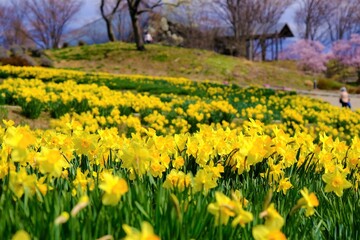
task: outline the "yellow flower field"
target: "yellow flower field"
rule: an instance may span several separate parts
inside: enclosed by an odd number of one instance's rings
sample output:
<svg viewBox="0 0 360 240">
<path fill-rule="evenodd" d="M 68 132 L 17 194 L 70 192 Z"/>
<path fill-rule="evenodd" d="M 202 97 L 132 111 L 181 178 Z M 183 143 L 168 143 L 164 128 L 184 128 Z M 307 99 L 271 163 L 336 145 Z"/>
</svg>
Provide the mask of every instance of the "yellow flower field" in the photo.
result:
<svg viewBox="0 0 360 240">
<path fill-rule="evenodd" d="M 11 67 L 0 67 L 4 80 L 0 86 L 0 103 L 5 104 L 21 105 L 24 114 L 37 119 L 35 112 L 49 112 L 52 117 L 50 129 L 42 130 L 14 124 L 11 120 L 4 119 L 0 131 L 0 208 L 3 214 L 0 223 L 0 234 L 5 239 L 245 239 L 356 239 L 360 234 L 360 221 L 355 217 L 360 210 L 359 180 L 360 148 L 360 113 L 334 107 L 326 103 L 289 93 L 251 87 L 246 89 L 209 83 L 194 83 L 189 80 L 172 78 L 162 79 L 143 76 L 115 76 L 108 74 L 87 74 L 74 71 Z M 128 84 L 135 84 L 132 89 L 118 89 Z"/>
</svg>

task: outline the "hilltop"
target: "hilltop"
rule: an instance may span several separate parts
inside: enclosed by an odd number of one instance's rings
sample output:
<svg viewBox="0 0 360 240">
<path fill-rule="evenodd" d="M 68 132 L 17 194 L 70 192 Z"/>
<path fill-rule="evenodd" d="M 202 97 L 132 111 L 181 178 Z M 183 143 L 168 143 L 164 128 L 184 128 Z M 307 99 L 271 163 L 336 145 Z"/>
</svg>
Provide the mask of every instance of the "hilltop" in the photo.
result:
<svg viewBox="0 0 360 240">
<path fill-rule="evenodd" d="M 136 51 L 133 44 L 120 42 L 79 46 L 52 50 L 46 52 L 54 62 L 56 68 L 72 69 L 90 72 L 101 72 L 131 74 L 137 74 L 157 76 L 185 77 L 199 81 L 206 80 L 235 83 L 241 85 L 262 85 L 267 84 L 274 86 L 302 89 L 306 88 L 305 82 L 313 79 L 313 76 L 307 75 L 296 69 L 295 63 L 291 62 L 253 62 L 240 58 L 221 55 L 211 51 L 165 46 L 154 44 L 150 44 L 146 46 L 146 51 Z"/>
</svg>

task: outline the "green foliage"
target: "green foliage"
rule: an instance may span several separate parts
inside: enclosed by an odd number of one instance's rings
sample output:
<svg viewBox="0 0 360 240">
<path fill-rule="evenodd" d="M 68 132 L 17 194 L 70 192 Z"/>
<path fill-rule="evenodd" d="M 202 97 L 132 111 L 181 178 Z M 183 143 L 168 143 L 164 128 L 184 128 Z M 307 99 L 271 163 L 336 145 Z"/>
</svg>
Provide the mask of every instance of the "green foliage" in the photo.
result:
<svg viewBox="0 0 360 240">
<path fill-rule="evenodd" d="M 121 115 L 128 116 L 135 112 L 134 109 L 128 106 L 120 106 L 119 109 Z"/>
<path fill-rule="evenodd" d="M 99 115 L 102 116 L 108 116 L 110 115 L 112 110 L 113 110 L 114 106 L 108 106 L 106 107 L 99 107 Z"/>
<path fill-rule="evenodd" d="M 222 55 L 210 51 L 163 46 L 158 44 L 147 45 L 147 50 L 140 52 L 135 50 L 132 43 L 117 42 L 101 44 L 50 50 L 46 52 L 59 67 L 64 68 L 74 68 L 68 64 L 64 60 L 79 61 L 75 64 L 80 68 L 89 72 L 93 71 L 110 72 L 115 70 L 116 72 L 151 75 L 155 72 L 158 75 L 188 77 L 195 80 L 211 80 L 221 82 L 228 81 L 239 84 L 262 84 L 267 83 L 273 86 L 280 85 L 290 87 L 304 88 L 303 83 L 306 79 L 313 79 L 313 77 L 296 70 L 296 62 L 288 62 L 254 63 L 241 58 Z M 96 64 L 89 64 L 89 62 L 96 62 Z"/>
<path fill-rule="evenodd" d="M 319 89 L 328 90 L 338 90 L 344 85 L 341 83 L 333 80 L 327 79 L 319 79 L 317 84 Z"/>
<path fill-rule="evenodd" d="M 106 86 L 113 90 L 134 90 L 137 92 L 147 92 L 155 95 L 162 94 L 171 93 L 179 95 L 188 95 L 193 93 L 191 89 L 190 90 L 186 89 L 181 85 L 177 85 L 165 80 L 159 80 L 155 81 L 144 78 L 143 80 L 134 80 L 126 78 L 115 78 L 113 79 L 107 79 L 99 81 L 98 83 Z M 195 92 L 196 96 L 198 94 Z"/>
<path fill-rule="evenodd" d="M 59 118 L 67 113 L 69 113 L 71 110 L 71 105 L 68 103 L 64 103 L 63 101 L 59 100 L 55 102 L 50 102 L 48 105 L 49 110 L 52 118 Z"/>
<path fill-rule="evenodd" d="M 151 60 L 161 62 L 165 62 L 169 60 L 169 56 L 165 54 L 158 54 L 160 55 L 156 55 L 152 56 Z"/>
<path fill-rule="evenodd" d="M 69 221 L 61 225 L 55 225 L 54 220 L 64 211 L 69 212 L 78 203 L 80 195 L 72 196 L 71 191 L 72 186 L 71 182 L 75 179 L 77 167 L 83 172 L 89 169 L 91 174 L 99 176 L 100 170 L 91 165 L 87 157 L 76 157 L 72 159 L 68 177 L 64 179 L 48 180 L 48 184 L 54 188 L 44 196 L 38 191 L 36 197 L 30 197 L 27 193 L 20 199 L 16 199 L 8 187 L 9 175 L 0 181 L 0 208 L 4 213 L 0 222 L 0 233 L 3 239 L 10 239 L 17 230 L 24 229 L 35 239 L 95 239 L 110 234 L 116 239 L 124 238 L 125 234 L 121 226 L 125 223 L 139 229 L 142 221 L 148 221 L 153 225 L 155 233 L 163 239 L 213 239 L 215 235 L 217 239 L 253 239 L 251 231 L 254 226 L 264 222 L 259 215 L 264 210 L 263 206 L 266 201 L 270 201 L 274 203 L 281 216 L 287 220 L 282 230 L 289 239 L 357 239 L 359 235 L 360 222 L 356 215 L 360 208 L 360 196 L 358 191 L 345 191 L 344 195 L 340 198 L 331 193 L 323 193 L 324 185 L 321 180 L 321 175 L 312 171 L 312 167 L 308 164 L 298 168 L 294 166 L 286 170 L 285 176 L 289 177 L 294 186 L 285 196 L 282 192 L 274 192 L 269 200 L 268 194 L 271 189 L 267 177 L 260 177 L 260 173 L 264 172 L 268 166 L 265 161 L 254 166 L 247 172 L 240 175 L 235 174 L 226 175 L 227 170 L 218 182 L 218 186 L 207 194 L 193 193 L 188 189 L 183 192 L 169 190 L 162 187 L 164 178 L 154 178 L 150 175 L 134 180 L 127 180 L 129 187 L 129 192 L 124 195 L 119 204 L 112 206 L 104 206 L 101 201 L 102 193 L 98 186 L 100 179 L 95 180 L 95 189 L 86 191 L 90 199 L 90 205 L 82 210 L 76 217 L 70 217 Z M 254 214 L 254 220 L 243 228 L 239 226 L 233 228 L 230 223 L 216 227 L 214 217 L 207 211 L 207 206 L 215 200 L 214 192 L 218 191 L 230 196 L 233 189 L 240 190 L 249 202 L 247 210 Z M 300 190 L 306 186 L 311 192 L 315 192 L 321 204 L 316 208 L 315 216 L 305 217 L 303 208 L 291 214 L 292 208 L 301 197 Z M 106 168 L 113 169 L 114 174 L 128 179 L 128 174 L 121 167 L 121 163 L 110 158 Z M 312 160 L 309 155 L 307 164 Z M 191 162 L 195 159 L 187 159 Z"/>
<path fill-rule="evenodd" d="M 73 111 L 79 114 L 91 110 L 91 108 L 89 104 L 88 99 L 81 99 L 80 101 L 76 99 L 74 99 L 70 104 L 71 107 Z"/>
<path fill-rule="evenodd" d="M 45 104 L 41 101 L 38 99 L 33 98 L 29 99 L 28 100 L 24 98 L 20 98 L 19 100 L 18 98 L 18 104 L 22 109 L 22 114 L 26 117 L 31 119 L 35 119 L 39 117 L 42 111 L 45 107 Z"/>
<path fill-rule="evenodd" d="M 233 114 L 226 113 L 219 110 L 217 111 L 213 111 L 212 110 L 211 115 L 208 121 L 209 124 L 214 123 L 222 123 L 222 121 L 230 122 L 234 119 L 235 115 Z"/>
<path fill-rule="evenodd" d="M 7 120 L 8 116 L 8 109 L 6 107 L 2 106 L 0 106 L 0 121 L 5 120 Z"/>
</svg>

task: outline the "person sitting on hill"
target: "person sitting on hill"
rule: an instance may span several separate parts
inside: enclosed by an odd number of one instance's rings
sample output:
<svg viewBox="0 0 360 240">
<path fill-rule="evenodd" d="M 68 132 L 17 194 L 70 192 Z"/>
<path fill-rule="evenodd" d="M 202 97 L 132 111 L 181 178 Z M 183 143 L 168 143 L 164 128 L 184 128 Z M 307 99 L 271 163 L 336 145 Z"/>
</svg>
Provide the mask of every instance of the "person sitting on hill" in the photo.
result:
<svg viewBox="0 0 360 240">
<path fill-rule="evenodd" d="M 342 107 L 346 107 L 351 108 L 350 100 L 349 95 L 345 87 L 342 87 L 340 90 L 340 97 L 339 101 L 342 105 Z"/>
<path fill-rule="evenodd" d="M 148 32 L 146 32 L 145 35 L 145 43 L 152 43 L 153 41 L 153 39 L 150 33 Z"/>
</svg>

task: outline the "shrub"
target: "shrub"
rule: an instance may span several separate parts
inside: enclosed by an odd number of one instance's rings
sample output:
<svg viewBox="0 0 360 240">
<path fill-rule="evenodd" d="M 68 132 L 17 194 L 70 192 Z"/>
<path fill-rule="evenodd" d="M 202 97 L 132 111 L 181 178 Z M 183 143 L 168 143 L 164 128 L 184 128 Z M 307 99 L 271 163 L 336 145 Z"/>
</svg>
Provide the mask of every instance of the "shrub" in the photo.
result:
<svg viewBox="0 0 360 240">
<path fill-rule="evenodd" d="M 31 57 L 35 57 L 37 58 L 42 57 L 42 56 L 44 53 L 45 52 L 41 49 L 34 48 L 30 48 L 29 51 L 31 55 Z"/>
<path fill-rule="evenodd" d="M 344 65 L 344 66 L 353 67 L 356 69 L 358 82 L 360 82 L 360 57 L 359 59 L 360 51 L 360 35 L 358 34 L 352 34 L 350 40 L 340 40 L 334 43 L 332 47 L 332 52 L 330 56 L 334 59 L 335 59 Z"/>
<path fill-rule="evenodd" d="M 319 79 L 317 85 L 317 86 L 319 89 L 330 90 L 339 90 L 343 85 L 343 84 L 333 80 L 329 79 Z"/>
<path fill-rule="evenodd" d="M 0 62 L 4 65 L 21 66 L 35 66 L 36 64 L 36 63 L 31 57 L 26 55 L 21 55 L 23 56 L 13 56 L 6 58 L 0 59 Z"/>
<path fill-rule="evenodd" d="M 356 94 L 360 94 L 360 87 L 356 87 L 358 88 L 355 88 L 354 93 Z"/>
<path fill-rule="evenodd" d="M 25 55 L 25 54 L 21 56 L 20 57 L 26 61 L 28 67 L 29 66 L 36 66 L 37 64 L 35 60 L 31 57 L 29 55 Z"/>
<path fill-rule="evenodd" d="M 23 56 L 25 53 L 25 49 L 22 47 L 18 45 L 14 45 L 10 47 L 11 56 Z"/>
<path fill-rule="evenodd" d="M 62 46 L 62 48 L 66 48 L 69 47 L 69 43 L 68 42 L 64 42 Z"/>
<path fill-rule="evenodd" d="M 352 67 L 348 65 L 346 65 L 337 59 L 330 59 L 327 65 L 326 76 L 327 77 L 340 82 L 346 82 L 350 79 L 355 77 L 354 74 L 355 69 Z"/>
<path fill-rule="evenodd" d="M 3 48 L 5 47 L 0 46 L 0 59 L 7 58 L 9 57 L 7 49 Z"/>
<path fill-rule="evenodd" d="M 85 41 L 81 40 L 79 40 L 78 45 L 78 46 L 82 46 L 87 45 Z"/>
<path fill-rule="evenodd" d="M 40 59 L 40 65 L 44 67 L 53 67 L 54 65 L 53 61 L 51 59 L 44 55 L 42 55 Z"/>
</svg>

